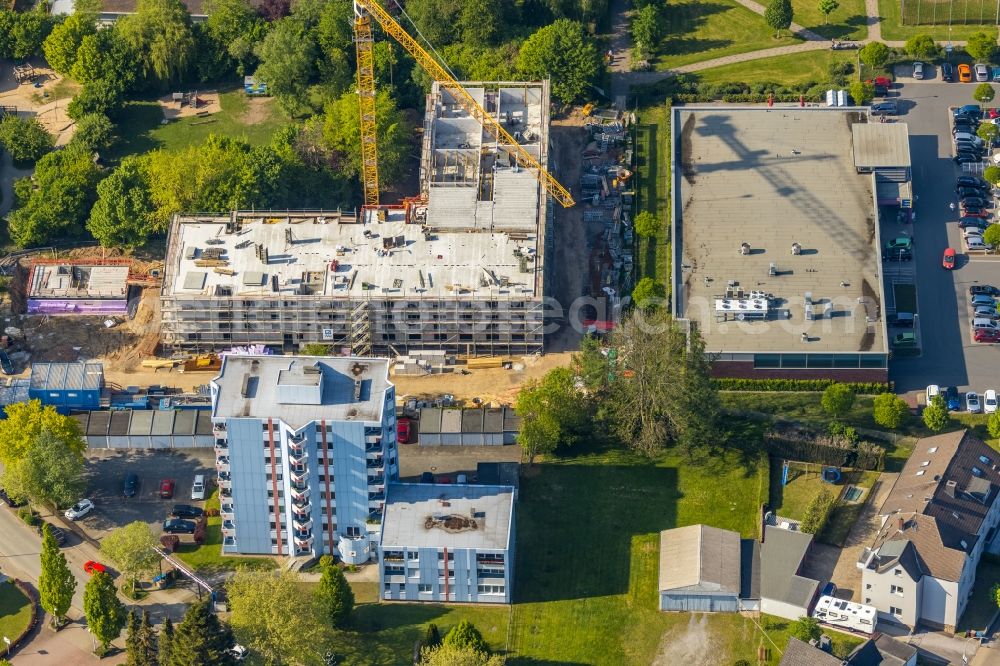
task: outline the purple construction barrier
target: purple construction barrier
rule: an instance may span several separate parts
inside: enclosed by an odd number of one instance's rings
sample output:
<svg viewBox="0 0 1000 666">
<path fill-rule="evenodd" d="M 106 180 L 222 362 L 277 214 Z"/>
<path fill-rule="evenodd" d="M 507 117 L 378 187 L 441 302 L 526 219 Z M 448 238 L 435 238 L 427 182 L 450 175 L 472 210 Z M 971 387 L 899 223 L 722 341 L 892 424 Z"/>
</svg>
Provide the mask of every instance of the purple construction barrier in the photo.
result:
<svg viewBox="0 0 1000 666">
<path fill-rule="evenodd" d="M 127 315 L 127 300 L 123 299 L 91 300 L 67 299 L 62 300 L 54 299 L 28 299 L 27 308 L 28 314 L 62 315 L 91 315 L 96 316 L 119 315 Z"/>
</svg>

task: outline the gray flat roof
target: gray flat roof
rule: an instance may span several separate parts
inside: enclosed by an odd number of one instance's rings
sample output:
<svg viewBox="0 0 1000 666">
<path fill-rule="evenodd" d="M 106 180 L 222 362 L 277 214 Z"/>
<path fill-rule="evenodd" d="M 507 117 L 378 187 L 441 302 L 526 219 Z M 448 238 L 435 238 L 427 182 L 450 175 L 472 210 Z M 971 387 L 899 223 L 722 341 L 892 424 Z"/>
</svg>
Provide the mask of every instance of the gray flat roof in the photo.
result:
<svg viewBox="0 0 1000 666">
<path fill-rule="evenodd" d="M 460 433 L 462 430 L 462 409 L 454 408 L 456 409 L 442 409 L 441 428 L 440 432 L 445 433 Z"/>
<path fill-rule="evenodd" d="M 424 434 L 441 433 L 441 408 L 421 408 L 419 414 L 419 425 L 418 432 Z"/>
<path fill-rule="evenodd" d="M 129 268 L 127 265 L 110 265 L 106 266 L 78 265 L 67 263 L 56 265 L 41 264 L 32 267 L 28 287 L 28 297 L 46 299 L 79 298 L 99 299 L 108 298 L 123 299 L 127 297 Z"/>
<path fill-rule="evenodd" d="M 784 529 L 769 525 L 765 529 L 765 539 L 760 549 L 761 571 L 761 584 L 760 593 L 762 598 L 785 602 L 794 605 L 803 607 L 807 606 L 815 594 L 819 581 L 801 576 L 797 573 L 812 540 L 812 534 Z"/>
<path fill-rule="evenodd" d="M 674 304 L 678 317 L 697 322 L 708 352 L 886 352 L 887 344 L 882 312 L 883 288 L 880 273 L 880 252 L 872 174 L 858 174 L 852 153 L 852 125 L 868 118 L 857 110 L 717 107 L 676 107 L 673 118 L 675 255 Z M 750 292 L 772 295 L 763 320 L 750 319 L 763 309 Z M 745 293 L 725 301 L 730 282 Z M 793 244 L 798 244 L 801 253 L 793 254 Z M 807 320 L 807 306 L 815 319 Z"/>
<path fill-rule="evenodd" d="M 419 484 L 390 484 L 388 488 L 383 521 L 382 548 L 462 548 L 492 550 L 503 550 L 508 547 L 514 501 L 514 488 L 501 486 Z"/>
<path fill-rule="evenodd" d="M 908 126 L 904 123 L 854 123 L 851 127 L 852 132 L 854 159 L 857 168 L 900 167 L 909 168 L 911 165 L 908 136 Z"/>
<path fill-rule="evenodd" d="M 738 595 L 741 590 L 741 541 L 739 533 L 700 524 L 681 527 L 660 532 L 659 591 L 683 589 L 687 591 L 724 592 Z"/>
<path fill-rule="evenodd" d="M 49 363 L 32 363 L 30 377 L 30 388 L 38 390 L 97 390 L 101 388 L 103 383 L 103 364 L 99 362 Z"/>
<path fill-rule="evenodd" d="M 138 436 L 149 435 L 151 431 L 154 417 L 154 412 L 145 410 L 134 411 L 130 423 L 129 435 Z"/>
<path fill-rule="evenodd" d="M 318 420 L 339 421 L 349 420 L 376 422 L 381 420 L 386 391 L 391 385 L 388 380 L 389 360 L 381 358 L 225 355 L 220 373 L 211 383 L 218 390 L 212 415 L 221 418 L 277 418 L 296 429 Z M 300 377 L 308 378 L 305 368 L 316 368 L 323 376 L 319 404 L 279 402 L 278 384 L 282 371 L 297 370 Z"/>
</svg>

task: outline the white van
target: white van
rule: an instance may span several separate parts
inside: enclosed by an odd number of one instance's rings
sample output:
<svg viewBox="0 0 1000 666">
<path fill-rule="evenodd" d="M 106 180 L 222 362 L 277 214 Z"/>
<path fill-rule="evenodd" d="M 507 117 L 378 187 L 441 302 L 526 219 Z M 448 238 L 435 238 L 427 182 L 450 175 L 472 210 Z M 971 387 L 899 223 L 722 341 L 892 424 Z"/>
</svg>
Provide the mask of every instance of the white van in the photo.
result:
<svg viewBox="0 0 1000 666">
<path fill-rule="evenodd" d="M 993 247 L 983 242 L 982 236 L 974 235 L 965 238 L 966 248 L 971 251 L 985 251 L 990 249 Z"/>
<path fill-rule="evenodd" d="M 972 329 L 983 329 L 996 330 L 1000 329 L 1000 325 L 998 325 L 996 321 L 990 318 L 982 317 L 977 317 L 972 320 Z"/>
<path fill-rule="evenodd" d="M 192 487 L 191 498 L 193 500 L 205 500 L 205 476 L 200 474 L 195 476 Z"/>
</svg>

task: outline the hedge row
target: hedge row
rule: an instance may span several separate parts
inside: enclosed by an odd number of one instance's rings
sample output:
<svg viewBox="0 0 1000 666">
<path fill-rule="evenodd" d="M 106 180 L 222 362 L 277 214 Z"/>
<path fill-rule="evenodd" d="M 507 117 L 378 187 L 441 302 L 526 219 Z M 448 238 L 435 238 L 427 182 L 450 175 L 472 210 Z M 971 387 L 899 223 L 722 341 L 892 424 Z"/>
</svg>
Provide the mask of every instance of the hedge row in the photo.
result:
<svg viewBox="0 0 1000 666">
<path fill-rule="evenodd" d="M 831 379 L 786 379 L 714 378 L 713 383 L 717 390 L 775 392 L 821 392 L 833 384 L 842 383 Z M 893 391 L 892 383 L 864 382 L 842 382 L 855 393 L 864 395 L 884 393 Z"/>
<path fill-rule="evenodd" d="M 825 526 L 832 510 L 836 503 L 836 496 L 825 488 L 812 499 L 807 507 L 804 518 L 801 523 L 800 530 L 807 533 L 814 534 L 819 534 Z"/>
<path fill-rule="evenodd" d="M 881 471 L 884 466 L 885 450 L 869 442 L 859 442 L 848 447 L 838 447 L 830 446 L 814 441 L 795 440 L 773 436 L 766 437 L 766 449 L 769 454 L 786 459 L 839 467 L 848 467 L 873 471 Z"/>
<path fill-rule="evenodd" d="M 37 595 L 32 587 L 18 579 L 12 579 L 14 584 L 29 600 L 31 604 L 31 616 L 27 627 L 20 635 L 12 639 L 7 651 L 7 655 L 15 651 L 26 640 L 37 624 L 39 617 L 39 607 Z"/>
</svg>

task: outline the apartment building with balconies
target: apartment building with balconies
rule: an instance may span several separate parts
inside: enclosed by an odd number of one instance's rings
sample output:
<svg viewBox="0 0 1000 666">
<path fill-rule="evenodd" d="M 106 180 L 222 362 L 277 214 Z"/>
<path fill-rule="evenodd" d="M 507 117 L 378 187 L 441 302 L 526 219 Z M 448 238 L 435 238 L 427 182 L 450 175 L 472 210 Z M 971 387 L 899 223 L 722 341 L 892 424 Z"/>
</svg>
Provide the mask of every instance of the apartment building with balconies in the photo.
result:
<svg viewBox="0 0 1000 666">
<path fill-rule="evenodd" d="M 509 486 L 418 484 L 391 484 L 389 488 L 379 551 L 379 581 L 382 598 L 386 600 L 481 603 L 511 603 L 513 589 L 515 488 Z"/>
<path fill-rule="evenodd" d="M 226 355 L 219 375 L 211 383 L 213 433 L 215 440 L 224 552 L 304 557 L 332 554 L 353 565 L 375 557 L 385 498 L 386 483 L 398 479 L 394 388 L 388 380 L 389 361 L 377 358 Z"/>
</svg>

